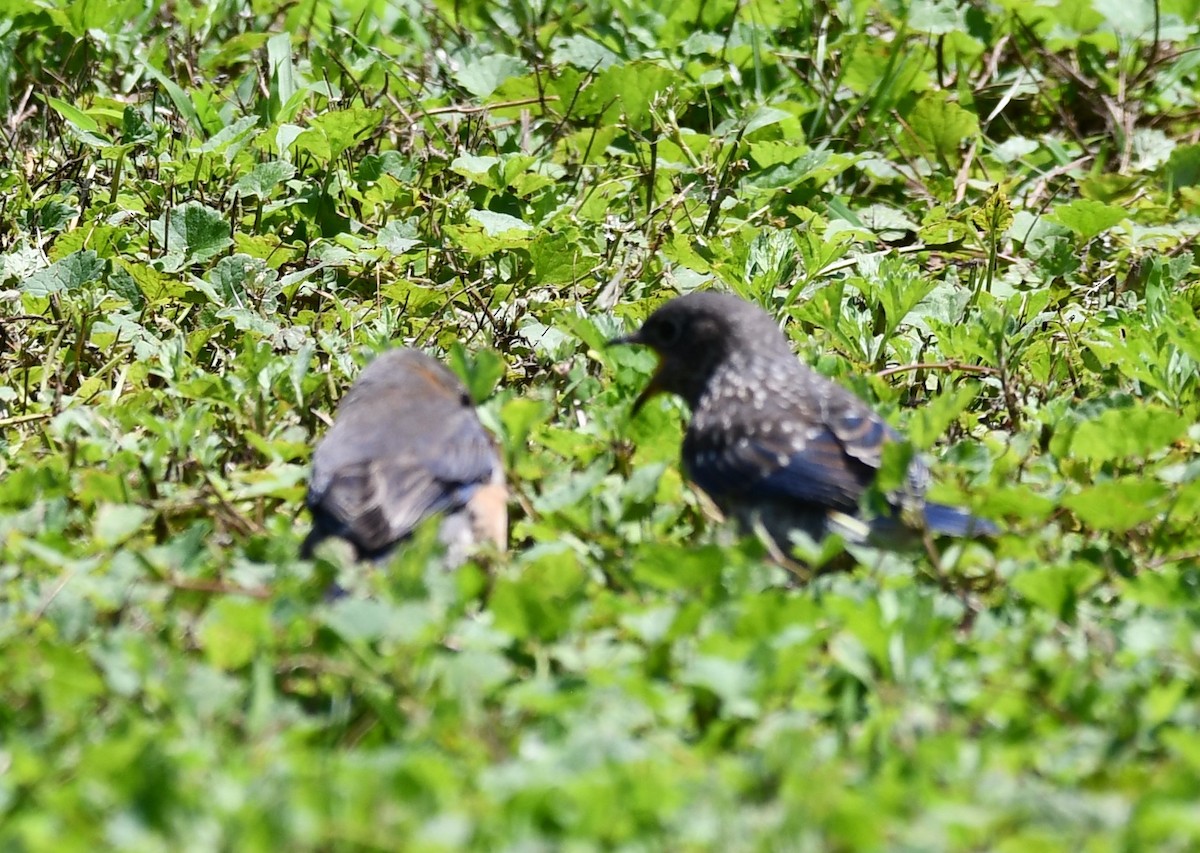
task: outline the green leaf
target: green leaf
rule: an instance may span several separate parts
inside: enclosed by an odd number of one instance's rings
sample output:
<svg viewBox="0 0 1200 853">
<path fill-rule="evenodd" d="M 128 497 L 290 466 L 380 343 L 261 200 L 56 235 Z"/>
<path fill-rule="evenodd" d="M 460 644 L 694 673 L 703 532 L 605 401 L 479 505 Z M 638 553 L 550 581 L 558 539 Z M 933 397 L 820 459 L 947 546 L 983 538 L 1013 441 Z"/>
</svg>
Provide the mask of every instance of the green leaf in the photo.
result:
<svg viewBox="0 0 1200 853">
<path fill-rule="evenodd" d="M 400 256 L 423 244 L 419 230 L 413 223 L 393 220 L 379 230 L 376 240 L 376 245 L 395 256 Z"/>
<path fill-rule="evenodd" d="M 341 157 L 346 151 L 360 143 L 379 125 L 383 118 L 383 110 L 360 107 L 353 107 L 345 110 L 324 112 L 311 119 L 307 130 L 298 135 L 293 144 L 296 150 L 311 153 L 319 162 L 326 164 Z"/>
<path fill-rule="evenodd" d="M 234 598 L 216 599 L 209 607 L 200 623 L 197 634 L 200 645 L 210 663 L 216 667 L 228 670 L 238 669 L 248 664 L 270 638 L 270 620 L 266 605 L 260 602 Z"/>
<path fill-rule="evenodd" d="M 1123 533 L 1157 516 L 1162 510 L 1161 502 L 1166 494 L 1166 488 L 1158 482 L 1133 477 L 1098 483 L 1062 499 L 1062 504 L 1072 510 L 1087 524 L 1093 528 Z"/>
<path fill-rule="evenodd" d="M 713 546 L 705 546 L 688 548 L 666 543 L 646 543 L 637 550 L 633 566 L 634 576 L 643 582 L 665 589 L 700 590 L 718 580 L 725 559 L 722 550 Z"/>
<path fill-rule="evenodd" d="M 93 527 L 93 536 L 101 546 L 110 546 L 119 544 L 133 535 L 140 529 L 151 514 L 149 510 L 139 506 L 126 504 L 100 504 L 95 508 L 96 515 Z"/>
<path fill-rule="evenodd" d="M 932 447 L 937 441 L 977 397 L 981 387 L 975 382 L 966 382 L 950 390 L 937 395 L 915 411 L 907 423 L 907 433 L 913 445 L 922 450 Z"/>
<path fill-rule="evenodd" d="M 743 662 L 711 656 L 698 656 L 689 660 L 678 676 L 682 683 L 709 690 L 722 701 L 722 716 L 752 718 L 759 712 L 759 706 L 752 696 L 757 681 L 755 672 Z"/>
<path fill-rule="evenodd" d="M 1083 239 L 1089 240 L 1109 229 L 1127 218 L 1128 212 L 1123 208 L 1106 204 L 1102 202 L 1085 199 L 1077 199 L 1069 203 L 1057 205 L 1048 217 L 1052 222 L 1056 222 L 1069 228 Z"/>
<path fill-rule="evenodd" d="M 322 622 L 347 642 L 373 642 L 384 639 L 402 640 L 417 637 L 429 622 L 432 615 L 427 608 L 419 604 L 399 605 L 383 601 L 364 600 L 345 597 L 333 602 L 322 614 Z"/>
<path fill-rule="evenodd" d="M 943 36 L 949 33 L 968 30 L 965 21 L 965 9 L 952 0 L 914 0 L 908 11 L 908 24 L 914 31 L 939 36 Z"/>
<path fill-rule="evenodd" d="M 587 267 L 581 247 L 578 233 L 573 230 L 554 233 L 541 233 L 529 244 L 529 252 L 537 280 L 543 284 L 561 284 L 575 281 L 584 274 Z"/>
<path fill-rule="evenodd" d="M 501 158 L 493 156 L 477 156 L 463 154 L 450 163 L 450 169 L 456 173 L 466 177 L 476 183 L 494 190 L 503 190 L 507 185 L 501 173 Z"/>
<path fill-rule="evenodd" d="M 619 55 L 606 47 L 582 34 L 577 34 L 564 38 L 556 38 L 553 43 L 552 62 L 556 65 L 570 64 L 587 71 L 602 71 L 621 62 Z"/>
<path fill-rule="evenodd" d="M 1015 575 L 1010 582 L 1021 595 L 1064 621 L 1074 621 L 1077 604 L 1088 590 L 1103 577 L 1103 573 L 1094 566 L 1078 563 L 1072 565 L 1030 569 Z"/>
<path fill-rule="evenodd" d="M 523 565 L 520 578 L 502 578 L 494 585 L 489 602 L 489 609 L 494 615 L 498 629 L 518 638 L 535 637 L 544 641 L 556 639 L 568 628 L 574 614 L 570 602 L 582 599 L 585 576 L 571 551 L 559 551 Z"/>
<path fill-rule="evenodd" d="M 801 157 L 811 153 L 811 149 L 807 146 L 775 140 L 771 141 L 751 143 L 749 147 L 750 156 L 758 166 L 764 169 L 777 165 L 791 163 Z"/>
<path fill-rule="evenodd" d="M 189 202 L 170 209 L 167 213 L 151 224 L 151 232 L 163 249 L 162 264 L 166 272 L 175 272 L 187 266 L 204 262 L 232 245 L 229 223 L 216 211 L 198 202 Z"/>
<path fill-rule="evenodd" d="M 469 92 L 479 98 L 486 98 L 510 78 L 522 76 L 529 73 L 529 66 L 519 58 L 502 54 L 494 54 L 477 58 L 465 64 L 455 72 L 454 79 Z"/>
<path fill-rule="evenodd" d="M 291 101 L 299 90 L 295 80 L 292 59 L 291 32 L 282 32 L 271 36 L 267 41 L 268 74 L 270 95 L 269 100 L 269 115 L 274 119 L 290 121 L 293 116 L 281 115 L 282 108 Z"/>
<path fill-rule="evenodd" d="M 486 210 L 472 210 L 467 214 L 470 220 L 479 224 L 483 227 L 484 232 L 490 236 L 496 236 L 507 235 L 515 231 L 519 232 L 532 230 L 530 226 L 521 220 L 510 215 Z"/>
<path fill-rule="evenodd" d="M 615 65 L 600 72 L 590 86 L 583 90 L 576 103 L 581 115 L 595 115 L 610 108 L 615 108 L 632 127 L 642 127 L 646 124 L 650 105 L 654 98 L 670 86 L 679 82 L 673 70 L 651 62 L 639 61 L 623 65 Z"/>
<path fill-rule="evenodd" d="M 65 119 L 76 132 L 81 141 L 98 148 L 113 144 L 111 137 L 103 131 L 99 122 L 82 110 L 60 99 L 45 95 L 41 95 L 42 99 L 56 112 Z"/>
<path fill-rule="evenodd" d="M 289 180 L 295 175 L 295 167 L 289 162 L 278 160 L 273 160 L 257 164 L 252 170 L 237 181 L 233 186 L 240 196 L 252 196 L 265 199 L 270 196 L 273 189 L 282 182 Z"/>
<path fill-rule="evenodd" d="M 194 130 L 202 134 L 206 132 L 206 128 L 192 100 L 184 90 L 147 60 L 142 59 L 141 66 L 144 71 L 164 88 L 179 114 L 186 118 Z M 221 128 L 214 128 L 215 133 Z"/>
<path fill-rule="evenodd" d="M 1190 145 L 1177 145 L 1172 152 L 1164 168 L 1164 177 L 1167 192 L 1173 193 L 1183 187 L 1193 187 L 1200 184 L 1200 143 Z"/>
<path fill-rule="evenodd" d="M 74 253 L 26 278 L 22 284 L 22 291 L 34 296 L 46 296 L 54 293 L 74 291 L 102 278 L 107 263 L 90 249 Z"/>
<path fill-rule="evenodd" d="M 1072 435 L 1070 447 L 1071 457 L 1096 462 L 1101 462 L 1130 457 L 1143 457 L 1163 449 L 1182 435 L 1191 422 L 1189 418 L 1156 406 L 1135 406 L 1130 408 L 1109 409 L 1097 417 L 1079 424 Z"/>
<path fill-rule="evenodd" d="M 495 351 L 488 349 L 477 350 L 473 357 L 469 357 L 466 350 L 460 343 L 456 342 L 451 349 L 449 355 L 450 365 L 463 380 L 472 399 L 478 403 L 484 401 L 493 393 L 497 384 L 507 371 L 507 363 Z"/>
<path fill-rule="evenodd" d="M 530 241 L 533 229 L 521 220 L 509 215 L 486 210 L 473 210 L 468 212 L 468 221 L 462 225 L 447 226 L 446 231 L 459 246 L 477 257 L 488 255 L 510 249 L 526 247 Z"/>
<path fill-rule="evenodd" d="M 930 148 L 938 160 L 946 162 L 957 162 L 960 149 L 964 142 L 979 135 L 979 123 L 976 115 L 953 101 L 943 92 L 931 92 L 923 95 L 908 117 L 909 125 L 915 135 Z"/>
</svg>

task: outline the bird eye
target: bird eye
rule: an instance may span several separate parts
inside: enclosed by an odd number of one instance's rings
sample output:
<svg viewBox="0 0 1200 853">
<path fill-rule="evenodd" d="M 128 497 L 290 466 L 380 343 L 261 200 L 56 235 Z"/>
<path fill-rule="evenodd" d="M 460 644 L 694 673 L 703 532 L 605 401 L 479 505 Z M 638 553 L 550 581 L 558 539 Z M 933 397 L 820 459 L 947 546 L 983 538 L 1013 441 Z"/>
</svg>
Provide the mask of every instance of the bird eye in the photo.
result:
<svg viewBox="0 0 1200 853">
<path fill-rule="evenodd" d="M 663 319 L 657 324 L 656 335 L 659 344 L 668 345 L 675 343 L 679 337 L 680 331 L 680 327 L 674 320 L 668 319 Z"/>
</svg>

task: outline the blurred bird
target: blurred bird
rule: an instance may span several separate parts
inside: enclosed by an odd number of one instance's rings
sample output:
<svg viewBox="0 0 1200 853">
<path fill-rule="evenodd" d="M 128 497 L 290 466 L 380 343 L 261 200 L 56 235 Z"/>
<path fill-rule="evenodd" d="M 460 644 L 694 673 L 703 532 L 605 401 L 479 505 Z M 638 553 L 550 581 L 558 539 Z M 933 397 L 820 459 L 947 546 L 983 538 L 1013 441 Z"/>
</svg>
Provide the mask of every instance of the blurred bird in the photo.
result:
<svg viewBox="0 0 1200 853">
<path fill-rule="evenodd" d="M 328 535 L 343 538 L 353 545 L 359 559 L 382 559 L 426 517 L 442 513 L 439 539 L 446 548 L 446 565 L 460 565 L 477 544 L 490 541 L 503 551 L 507 538 L 507 493 L 502 465 L 489 433 L 482 427 L 466 388 L 452 372 L 437 361 L 414 349 L 393 349 L 382 354 L 367 366 L 339 404 L 335 422 L 316 448 L 306 503 L 313 515 L 313 528 L 301 547 L 301 556 L 310 558 L 315 546 Z"/>
<path fill-rule="evenodd" d="M 802 533 L 817 542 L 835 531 L 846 541 L 891 547 L 913 537 L 911 529 L 958 536 L 996 533 L 996 526 L 961 509 L 923 501 L 930 474 L 920 459 L 912 460 L 903 487 L 886 496 L 881 511 L 865 518 L 860 507 L 881 466 L 883 445 L 900 437 L 858 397 L 800 363 L 774 320 L 763 310 L 734 296 L 711 292 L 697 292 L 669 301 L 654 312 L 637 332 L 613 339 L 609 344 L 640 344 L 652 348 L 661 359 L 657 370 L 634 404 L 634 414 L 655 395 L 666 391 L 683 397 L 693 413 L 682 446 L 683 471 L 728 515 L 733 515 L 746 530 L 766 532 L 769 546 L 791 554 L 793 534 Z"/>
</svg>

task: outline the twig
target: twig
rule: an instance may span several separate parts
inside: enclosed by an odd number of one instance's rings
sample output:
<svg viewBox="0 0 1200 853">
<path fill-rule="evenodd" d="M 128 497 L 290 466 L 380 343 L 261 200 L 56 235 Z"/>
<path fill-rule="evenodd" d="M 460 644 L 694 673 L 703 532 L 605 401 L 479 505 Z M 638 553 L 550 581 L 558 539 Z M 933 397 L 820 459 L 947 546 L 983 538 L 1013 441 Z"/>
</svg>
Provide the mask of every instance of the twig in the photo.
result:
<svg viewBox="0 0 1200 853">
<path fill-rule="evenodd" d="M 53 417 L 55 413 L 49 412 L 41 413 L 29 414 L 0 419 L 0 428 L 2 428 L 36 421 L 49 419 Z"/>
<path fill-rule="evenodd" d="M 874 374 L 879 378 L 883 378 L 904 372 L 924 370 L 955 371 L 987 375 L 997 375 L 1001 372 L 996 368 L 980 365 L 973 365 L 954 360 L 929 363 L 915 363 L 895 366 L 878 371 Z"/>
<path fill-rule="evenodd" d="M 194 579 L 185 579 L 174 577 L 163 578 L 167 584 L 173 588 L 182 590 L 247 596 L 255 599 L 264 600 L 271 597 L 271 590 L 265 587 L 243 587 L 224 583 L 220 581 L 214 581 Z"/>
<path fill-rule="evenodd" d="M 19 321 L 36 321 L 41 320 L 53 324 L 57 323 L 54 319 L 40 315 L 22 314 L 13 315 L 0 316 L 0 323 Z"/>
<path fill-rule="evenodd" d="M 550 95 L 543 98 L 534 97 L 494 103 L 480 106 L 446 106 L 423 110 L 423 114 L 429 116 L 444 114 L 472 114 L 485 113 L 497 109 L 537 104 L 552 100 L 558 100 L 557 96 Z"/>
</svg>

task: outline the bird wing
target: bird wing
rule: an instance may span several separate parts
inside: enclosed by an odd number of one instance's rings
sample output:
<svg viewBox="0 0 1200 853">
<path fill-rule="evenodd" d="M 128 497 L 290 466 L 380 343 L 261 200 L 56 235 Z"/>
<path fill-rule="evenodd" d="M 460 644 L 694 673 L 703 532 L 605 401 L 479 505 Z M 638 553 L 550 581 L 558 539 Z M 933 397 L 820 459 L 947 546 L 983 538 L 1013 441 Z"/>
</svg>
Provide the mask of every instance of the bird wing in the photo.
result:
<svg viewBox="0 0 1200 853">
<path fill-rule="evenodd" d="M 413 460 L 394 457 L 342 466 L 334 473 L 320 494 L 310 495 L 310 504 L 315 514 L 318 510 L 335 519 L 337 533 L 352 540 L 363 553 L 374 553 L 404 537 L 427 515 L 445 508 L 451 504 L 451 493 Z"/>
<path fill-rule="evenodd" d="M 768 388 L 760 405 L 714 407 L 710 414 L 697 413 L 685 438 L 684 457 L 689 476 L 719 502 L 726 495 L 760 500 L 775 499 L 818 505 L 848 512 L 856 511 L 862 496 L 879 471 L 883 446 L 899 436 L 857 397 L 830 382 L 805 375 L 764 373 L 759 376 Z M 917 476 L 923 468 L 918 462 L 910 473 Z M 916 485 L 915 477 L 910 477 L 909 489 Z M 736 390 L 724 396 L 736 398 Z"/>
<path fill-rule="evenodd" d="M 395 434 L 383 453 L 323 466 L 312 481 L 307 502 L 315 514 L 320 512 L 333 519 L 332 529 L 355 542 L 363 553 L 374 553 L 409 535 L 417 524 L 430 515 L 463 506 L 476 486 L 491 481 L 500 462 L 487 434 L 473 417 L 455 417 L 443 425 L 451 431 L 438 437 Z"/>
<path fill-rule="evenodd" d="M 846 445 L 832 429 L 822 424 L 813 424 L 802 432 L 785 431 L 765 425 L 737 434 L 712 430 L 690 433 L 685 441 L 684 456 L 689 476 L 718 502 L 728 495 L 756 499 L 783 499 L 852 512 L 857 509 L 860 496 L 877 472 L 876 467 L 863 459 L 856 447 Z"/>
<path fill-rule="evenodd" d="M 447 431 L 440 441 L 432 442 L 423 462 L 430 475 L 447 485 L 476 484 L 488 482 L 501 464 L 494 444 L 490 435 L 479 422 L 475 413 L 471 411 L 460 414 L 449 422 L 438 425 Z"/>
</svg>

